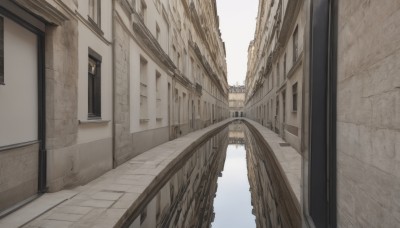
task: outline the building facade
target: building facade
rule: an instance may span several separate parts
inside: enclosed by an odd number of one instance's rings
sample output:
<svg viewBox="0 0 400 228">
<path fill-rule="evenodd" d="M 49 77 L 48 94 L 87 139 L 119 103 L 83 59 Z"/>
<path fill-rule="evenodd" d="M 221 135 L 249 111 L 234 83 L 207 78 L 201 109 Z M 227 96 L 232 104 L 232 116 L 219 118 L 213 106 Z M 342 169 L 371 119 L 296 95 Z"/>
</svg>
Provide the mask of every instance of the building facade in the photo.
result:
<svg viewBox="0 0 400 228">
<path fill-rule="evenodd" d="M 115 162 L 118 165 L 154 146 L 214 123 L 227 117 L 227 91 L 225 53 L 224 45 L 220 36 L 215 1 L 194 1 L 189 4 L 187 1 L 116 1 L 115 11 L 114 36 L 115 45 L 114 54 L 114 66 L 121 66 L 115 68 L 115 76 L 114 91 L 116 91 L 114 107 L 115 127 L 116 140 L 114 144 Z"/>
<path fill-rule="evenodd" d="M 229 106 L 230 116 L 233 117 L 244 117 L 245 115 L 244 109 L 245 93 L 246 91 L 245 86 L 230 86 L 229 91 Z"/>
<path fill-rule="evenodd" d="M 303 64 L 303 37 L 305 25 L 305 15 L 303 7 L 303 1 L 285 1 L 261 0 L 259 4 L 255 36 L 248 49 L 248 69 L 246 77 L 246 98 L 245 102 L 246 116 L 273 130 L 289 143 L 300 152 L 302 100 L 301 99 L 302 94 Z"/>
<path fill-rule="evenodd" d="M 44 1 L 22 0 L 6 0 L 0 2 L 0 123 L 0 212 L 34 198 L 39 192 L 52 192 L 86 183 L 135 156 L 157 145 L 204 127 L 228 117 L 228 91 L 224 44 L 220 36 L 217 11 L 215 1 L 193 1 L 139 0 L 117 0 L 111 1 L 89 0 L 48 0 Z"/>
<path fill-rule="evenodd" d="M 260 1 L 255 38 L 250 44 L 249 51 L 248 73 L 246 80 L 246 115 L 273 130 L 300 152 L 302 169 L 298 171 L 301 178 L 301 206 L 303 227 L 397 227 L 400 223 L 399 216 L 400 206 L 398 202 L 400 185 L 399 154 L 400 77 L 398 76 L 400 43 L 397 38 L 399 34 L 400 5 L 398 1 L 375 2 L 371 1 L 282 1 Z M 277 217 L 271 217 L 270 221 L 274 222 Z"/>
</svg>

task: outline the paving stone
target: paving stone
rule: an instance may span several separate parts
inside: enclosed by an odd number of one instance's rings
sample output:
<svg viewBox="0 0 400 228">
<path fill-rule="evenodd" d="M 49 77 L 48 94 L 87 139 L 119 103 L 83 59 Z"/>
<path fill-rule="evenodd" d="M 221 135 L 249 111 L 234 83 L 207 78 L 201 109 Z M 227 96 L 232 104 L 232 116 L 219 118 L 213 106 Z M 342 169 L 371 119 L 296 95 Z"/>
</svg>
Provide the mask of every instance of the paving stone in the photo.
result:
<svg viewBox="0 0 400 228">
<path fill-rule="evenodd" d="M 93 199 L 100 200 L 109 200 L 114 201 L 120 198 L 123 194 L 121 193 L 112 192 L 108 192 L 102 191 L 97 193 L 90 197 Z"/>
<path fill-rule="evenodd" d="M 52 213 L 51 215 L 47 217 L 47 220 L 67 221 L 74 222 L 74 221 L 78 221 L 84 215 L 77 214 L 59 213 Z"/>
</svg>

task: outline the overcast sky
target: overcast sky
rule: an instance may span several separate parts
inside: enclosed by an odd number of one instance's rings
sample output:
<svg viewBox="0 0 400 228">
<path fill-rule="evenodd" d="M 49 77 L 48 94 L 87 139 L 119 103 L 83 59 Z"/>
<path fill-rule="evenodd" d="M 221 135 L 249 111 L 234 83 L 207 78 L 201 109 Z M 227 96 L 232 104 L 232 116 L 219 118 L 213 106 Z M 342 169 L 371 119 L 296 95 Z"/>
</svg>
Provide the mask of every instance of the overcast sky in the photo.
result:
<svg viewBox="0 0 400 228">
<path fill-rule="evenodd" d="M 244 83 L 247 69 L 247 52 L 249 43 L 254 37 L 256 22 L 258 4 L 259 0 L 216 0 L 220 22 L 220 27 L 223 41 L 225 42 L 227 58 L 228 80 L 229 85 L 234 85 L 238 82 L 240 86 Z"/>
</svg>

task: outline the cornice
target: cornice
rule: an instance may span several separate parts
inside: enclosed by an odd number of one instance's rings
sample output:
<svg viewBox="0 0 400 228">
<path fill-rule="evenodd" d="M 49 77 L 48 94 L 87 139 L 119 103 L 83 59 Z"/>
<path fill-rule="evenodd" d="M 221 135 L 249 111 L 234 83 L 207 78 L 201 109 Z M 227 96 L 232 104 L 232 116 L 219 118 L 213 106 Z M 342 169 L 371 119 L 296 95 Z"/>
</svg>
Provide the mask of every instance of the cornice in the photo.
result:
<svg viewBox="0 0 400 228">
<path fill-rule="evenodd" d="M 29 0 L 14 0 L 17 4 L 28 10 L 41 17 L 46 21 L 51 24 L 57 25 L 58 26 L 63 25 L 64 22 L 70 19 L 70 15 L 68 15 L 69 12 L 63 8 L 65 12 L 62 11 L 58 9 L 47 1 Z M 60 1 L 56 1 L 57 3 Z"/>
<path fill-rule="evenodd" d="M 212 69 L 212 68 L 206 59 L 201 53 L 200 49 L 196 43 L 192 41 L 189 41 L 189 47 L 192 48 L 197 57 L 200 61 L 203 67 L 206 71 L 209 76 L 214 82 L 217 86 L 217 87 L 223 95 L 225 92 L 221 83 L 217 75 Z"/>
<path fill-rule="evenodd" d="M 167 53 L 164 52 L 164 51 L 156 39 L 144 24 L 143 21 L 137 13 L 138 12 L 134 12 L 133 15 L 132 26 L 134 31 L 138 34 L 141 39 L 149 49 L 169 70 L 173 71 L 177 68 L 173 62 L 170 58 Z"/>
</svg>

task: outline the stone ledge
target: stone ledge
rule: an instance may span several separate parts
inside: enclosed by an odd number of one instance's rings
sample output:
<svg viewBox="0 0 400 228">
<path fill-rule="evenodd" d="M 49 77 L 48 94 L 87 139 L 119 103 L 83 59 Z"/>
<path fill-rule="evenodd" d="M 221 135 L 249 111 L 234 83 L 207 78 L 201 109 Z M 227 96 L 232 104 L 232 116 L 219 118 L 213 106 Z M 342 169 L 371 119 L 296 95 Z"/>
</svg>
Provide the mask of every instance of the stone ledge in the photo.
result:
<svg viewBox="0 0 400 228">
<path fill-rule="evenodd" d="M 86 185 L 73 189 L 77 194 L 53 208 L 49 207 L 47 211 L 23 227 L 38 227 L 57 226 L 61 225 L 64 227 L 120 227 L 130 222 L 141 210 L 157 193 L 162 186 L 168 181 L 168 177 L 174 174 L 178 166 L 185 157 L 205 140 L 228 125 L 234 119 L 228 119 L 202 129 L 188 134 L 175 140 L 168 142 L 149 150 L 125 163 L 115 169 L 110 171 Z M 16 212 L 21 216 L 29 212 L 22 209 Z"/>
<path fill-rule="evenodd" d="M 79 120 L 79 125 L 92 124 L 107 124 L 112 121 L 110 120 L 104 120 L 98 119 L 95 119 L 91 120 Z"/>
</svg>

